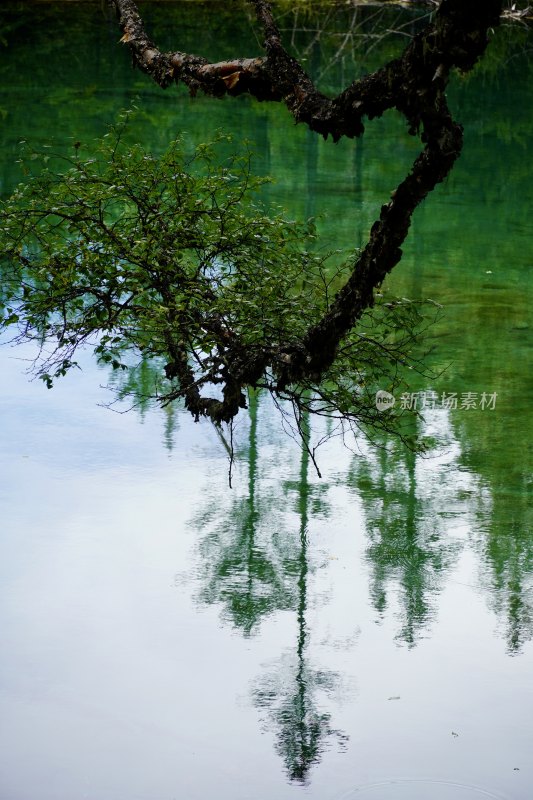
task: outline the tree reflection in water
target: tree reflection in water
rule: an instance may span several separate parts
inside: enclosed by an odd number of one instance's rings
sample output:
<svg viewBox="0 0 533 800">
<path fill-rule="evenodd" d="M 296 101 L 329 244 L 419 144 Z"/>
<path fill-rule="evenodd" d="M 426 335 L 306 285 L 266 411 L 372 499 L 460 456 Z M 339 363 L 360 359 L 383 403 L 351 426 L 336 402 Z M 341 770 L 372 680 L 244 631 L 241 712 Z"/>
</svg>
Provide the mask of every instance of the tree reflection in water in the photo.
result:
<svg viewBox="0 0 533 800">
<path fill-rule="evenodd" d="M 296 576 L 297 582 L 297 650 L 282 658 L 271 672 L 265 675 L 253 692 L 254 702 L 261 709 L 265 709 L 276 726 L 276 749 L 284 761 L 289 780 L 305 783 L 311 766 L 318 761 L 329 739 L 334 735 L 342 745 L 347 739 L 346 735 L 331 727 L 329 713 L 321 711 L 317 696 L 320 691 L 333 692 L 339 684 L 339 676 L 335 673 L 313 668 L 308 655 L 308 649 L 310 633 L 306 623 L 308 580 L 308 526 L 311 489 L 308 479 L 309 453 L 302 447 L 299 482 L 291 487 L 296 492 L 300 547 L 299 570 Z M 304 436 L 309 437 L 308 422 L 307 418 L 303 422 Z"/>
<path fill-rule="evenodd" d="M 415 454 L 384 436 L 372 445 L 363 443 L 348 472 L 339 476 L 341 485 L 351 487 L 364 509 L 370 598 L 381 620 L 394 613 L 398 620 L 396 639 L 411 648 L 430 631 L 438 610 L 439 598 L 463 554 L 475 551 L 478 565 L 471 581 L 498 615 L 509 654 L 517 654 L 533 636 L 531 506 L 531 484 L 525 482 L 520 493 L 504 491 L 475 464 L 472 454 L 473 434 L 468 435 L 446 411 L 433 412 L 416 432 L 430 441 L 428 457 Z M 266 405 L 259 425 L 260 396 L 250 394 L 248 439 L 237 456 L 242 473 L 234 490 L 212 496 L 196 518 L 195 525 L 201 532 L 201 587 L 197 602 L 220 606 L 223 619 L 247 636 L 255 634 L 264 620 L 282 611 L 294 613 L 296 622 L 295 645 L 269 665 L 252 690 L 252 700 L 275 739 L 275 745 L 291 781 L 306 783 L 311 766 L 319 761 L 326 747 L 335 741 L 342 746 L 346 737 L 334 728 L 326 704 L 327 696 L 339 691 L 340 675 L 314 665 L 310 644 L 311 633 L 306 621 L 314 565 L 308 535 L 310 520 L 329 517 L 327 482 L 309 482 L 309 454 L 301 450 L 298 476 L 291 480 L 292 459 L 284 451 L 289 442 L 264 432 L 272 424 L 270 410 Z M 142 415 L 146 410 L 141 399 L 148 393 L 149 370 L 141 365 L 136 386 L 129 385 L 123 394 L 132 394 Z M 180 415 L 172 408 L 166 414 L 166 436 L 171 447 L 171 428 Z M 287 463 L 285 476 L 279 476 L 281 463 Z"/>
<path fill-rule="evenodd" d="M 524 486 L 524 493 L 519 496 L 505 492 L 503 497 L 496 498 L 491 514 L 485 519 L 486 525 L 477 538 L 476 545 L 487 568 L 483 574 L 489 606 L 494 609 L 501 623 L 509 655 L 521 654 L 525 643 L 533 639 L 533 504 L 531 496 L 531 487 Z"/>
<path fill-rule="evenodd" d="M 240 494 L 238 488 L 233 491 L 228 512 L 221 513 L 220 497 L 214 498 L 210 506 L 197 515 L 195 525 L 199 530 L 210 530 L 199 545 L 204 572 L 203 587 L 198 597 L 200 603 L 221 604 L 223 617 L 248 636 L 256 629 L 263 617 L 276 611 L 294 608 L 296 591 L 293 577 L 297 568 L 297 555 L 293 538 L 283 530 L 283 499 L 274 489 L 257 491 L 258 471 L 257 421 L 258 397 L 251 392 L 249 402 L 250 427 L 247 454 L 248 471 L 247 490 Z"/>
<path fill-rule="evenodd" d="M 301 451 L 299 478 L 295 481 L 284 480 L 282 492 L 258 490 L 258 397 L 254 393 L 250 397 L 250 423 L 248 449 L 248 476 L 247 493 L 232 501 L 229 513 L 220 520 L 220 506 L 215 504 L 195 520 L 198 527 L 214 526 L 200 544 L 205 582 L 198 598 L 202 603 L 216 603 L 222 606 L 222 616 L 249 637 L 267 615 L 284 610 L 296 613 L 296 640 L 294 649 L 283 655 L 258 681 L 252 692 L 253 703 L 264 713 L 264 726 L 274 730 L 277 751 L 283 760 L 289 780 L 305 783 L 311 766 L 320 760 L 321 755 L 332 736 L 342 745 L 347 737 L 331 726 L 329 713 L 321 709 L 318 693 L 335 691 L 340 681 L 337 673 L 314 668 L 309 653 L 310 634 L 306 621 L 310 570 L 308 532 L 310 509 L 315 515 L 328 514 L 324 496 L 328 486 L 313 487 L 308 481 L 309 455 L 304 447 Z M 297 525 L 287 521 L 288 497 L 296 499 L 294 507 L 298 520 Z"/>
<path fill-rule="evenodd" d="M 362 501 L 365 513 L 368 542 L 366 557 L 370 566 L 370 593 L 374 607 L 382 619 L 389 604 L 389 595 L 396 595 L 400 622 L 397 639 L 411 647 L 426 633 L 436 613 L 439 595 L 464 546 L 463 533 L 472 526 L 478 506 L 473 500 L 480 490 L 472 473 L 457 471 L 458 446 L 450 432 L 447 416 L 437 413 L 432 421 L 436 443 L 426 456 L 418 455 L 384 438 L 354 458 L 348 481 Z M 425 433 L 420 426 L 419 435 Z"/>
</svg>

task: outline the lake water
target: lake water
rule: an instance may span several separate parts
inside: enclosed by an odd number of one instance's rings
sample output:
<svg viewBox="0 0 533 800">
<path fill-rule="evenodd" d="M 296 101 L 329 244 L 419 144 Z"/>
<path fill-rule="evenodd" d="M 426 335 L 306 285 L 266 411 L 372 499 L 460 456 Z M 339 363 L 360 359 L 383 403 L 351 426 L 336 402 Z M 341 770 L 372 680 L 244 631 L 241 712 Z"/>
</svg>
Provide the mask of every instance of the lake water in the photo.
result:
<svg viewBox="0 0 533 800">
<path fill-rule="evenodd" d="M 1 539 L 0 800 L 292 800 L 420 800 L 529 800 L 533 794 L 533 494 L 531 396 L 533 191 L 531 90 L 532 36 L 518 27 L 498 32 L 491 55 L 471 78 L 453 80 L 449 101 L 465 128 L 465 151 L 453 174 L 416 213 L 404 256 L 386 287 L 392 294 L 431 298 L 444 306 L 442 318 L 427 336 L 433 379 L 414 378 L 413 391 L 421 400 L 457 393 L 458 409 L 428 408 L 418 430 L 430 448 L 424 458 L 383 437 L 373 445 L 361 436 L 350 451 L 334 438 L 318 452 L 323 479 L 283 430 L 278 414 L 265 397 L 254 397 L 236 428 L 237 458 L 230 491 L 226 450 L 210 424 L 195 424 L 181 411 L 146 408 L 121 415 L 107 408 L 109 374 L 84 357 L 82 368 L 49 391 L 25 374 L 31 349 L 2 347 L 0 395 Z M 36 4 L 6 2 L 0 11 L 1 188 L 6 194 L 21 177 L 15 162 L 20 139 L 86 147 L 137 96 L 139 139 L 159 152 L 180 130 L 194 143 L 218 126 L 255 141 L 255 169 L 276 179 L 267 196 L 297 217 L 316 215 L 323 240 L 343 248 L 361 244 L 382 203 L 418 150 L 395 115 L 368 124 L 363 143 L 324 143 L 294 125 L 283 108 L 240 100 L 218 102 L 171 89 L 164 93 L 131 67 L 117 28 L 102 4 Z M 400 36 L 364 39 L 358 34 L 416 24 L 396 9 L 375 20 L 373 8 L 355 18 L 347 9 L 330 14 L 327 30 L 317 39 L 313 18 L 283 16 L 286 34 L 328 91 L 339 90 L 350 75 L 359 74 L 362 47 L 369 67 L 391 56 L 405 40 Z M 158 42 L 218 59 L 257 52 L 249 17 L 211 4 L 146 4 L 146 16 Z M 468 392 L 478 407 L 459 407 Z M 483 409 L 482 393 L 493 398 Z"/>
</svg>

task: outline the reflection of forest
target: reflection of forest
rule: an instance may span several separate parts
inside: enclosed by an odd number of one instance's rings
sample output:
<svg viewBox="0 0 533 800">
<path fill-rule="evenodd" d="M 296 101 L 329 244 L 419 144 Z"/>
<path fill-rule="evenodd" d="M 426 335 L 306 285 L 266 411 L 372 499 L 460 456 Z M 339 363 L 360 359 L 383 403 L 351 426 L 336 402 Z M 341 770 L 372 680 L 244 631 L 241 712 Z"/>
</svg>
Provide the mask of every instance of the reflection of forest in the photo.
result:
<svg viewBox="0 0 533 800">
<path fill-rule="evenodd" d="M 337 682 L 336 674 L 313 667 L 308 653 L 310 632 L 306 620 L 309 575 L 308 522 L 310 513 L 325 515 L 327 511 L 323 496 L 327 488 L 314 489 L 308 482 L 309 455 L 305 447 L 301 451 L 299 479 L 281 481 L 279 493 L 262 490 L 263 481 L 258 462 L 258 397 L 251 393 L 249 404 L 250 425 L 247 452 L 248 481 L 244 494 L 232 501 L 226 515 L 220 519 L 220 498 L 213 498 L 211 507 L 199 514 L 195 523 L 200 531 L 210 531 L 202 539 L 200 546 L 204 575 L 198 600 L 202 603 L 214 603 L 221 606 L 223 617 L 246 635 L 251 635 L 265 617 L 280 610 L 290 610 L 296 614 L 296 641 L 293 649 L 276 661 L 274 668 L 259 678 L 252 692 L 254 702 L 267 719 L 267 727 L 274 730 L 277 750 L 284 762 L 290 780 L 305 782 L 310 767 L 319 760 L 322 751 L 332 736 L 343 742 L 344 736 L 330 726 L 330 714 L 320 709 L 319 693 L 333 691 Z M 293 467 L 288 458 L 287 473 Z"/>
<path fill-rule="evenodd" d="M 298 573 L 300 561 L 299 543 L 290 532 L 285 531 L 283 517 L 283 499 L 274 491 L 261 492 L 257 490 L 258 475 L 257 424 L 258 398 L 251 392 L 249 404 L 250 426 L 247 452 L 248 470 L 247 490 L 240 496 L 232 497 L 228 511 L 221 520 L 219 498 L 212 498 L 211 505 L 200 512 L 196 521 L 199 530 L 211 530 L 201 543 L 201 553 L 205 571 L 204 586 L 200 598 L 201 602 L 222 604 L 225 617 L 246 635 L 250 635 L 259 624 L 264 616 L 278 610 L 296 608 L 297 589 L 292 578 Z"/>
<path fill-rule="evenodd" d="M 442 429 L 433 432 L 438 444 L 428 457 L 417 456 L 391 441 L 383 441 L 377 450 L 369 450 L 364 457 L 355 457 L 349 479 L 364 503 L 369 543 L 367 555 L 372 577 L 370 590 L 375 608 L 383 615 L 387 607 L 388 594 L 398 587 L 401 621 L 398 639 L 412 646 L 420 635 L 426 633 L 438 609 L 438 595 L 446 586 L 446 579 L 464 547 L 474 547 L 480 558 L 476 581 L 499 616 L 510 653 L 519 652 L 523 643 L 533 638 L 533 554 L 531 484 L 511 488 L 488 484 L 483 471 L 471 468 L 472 454 L 468 446 L 476 439 L 457 441 L 453 422 L 441 414 L 432 420 Z M 443 465 L 438 452 L 454 457 Z M 456 538 L 455 531 L 466 531 L 468 536 Z M 438 457 L 436 469 L 432 462 Z"/>
<path fill-rule="evenodd" d="M 366 532 L 368 539 L 366 555 L 370 568 L 370 592 L 375 609 L 383 616 L 389 604 L 389 594 L 397 592 L 400 620 L 398 639 L 413 647 L 421 635 L 426 635 L 438 607 L 438 597 L 446 582 L 446 576 L 455 565 L 462 546 L 455 532 L 473 520 L 471 505 L 475 492 L 475 483 L 464 476 L 460 484 L 455 481 L 453 462 L 435 471 L 433 463 L 438 452 L 453 446 L 441 421 L 440 446 L 426 456 L 417 455 L 394 442 L 382 441 L 362 455 L 354 458 L 348 481 L 362 500 L 366 516 Z"/>
<path fill-rule="evenodd" d="M 518 27 L 499 30 L 486 58 L 470 79 L 452 84 L 449 99 L 465 127 L 465 152 L 448 182 L 417 212 L 402 262 L 389 281 L 396 294 L 417 298 L 430 295 L 447 310 L 435 333 L 430 366 L 437 372 L 446 367 L 437 390 L 498 392 L 496 412 L 455 413 L 437 434 L 445 438 L 453 455 L 436 467 L 387 440 L 355 459 L 347 481 L 362 500 L 366 514 L 372 603 L 384 615 L 396 589 L 401 617 L 397 638 L 411 646 L 430 629 L 440 593 L 464 543 L 453 532 L 462 524 L 479 556 L 479 581 L 502 622 L 509 652 L 517 652 L 533 635 L 533 480 L 531 470 L 532 413 L 531 356 L 531 246 L 532 162 L 528 152 L 533 132 L 529 98 L 532 67 L 531 34 Z M 54 137 L 61 148 L 80 138 L 84 147 L 139 94 L 141 136 L 157 152 L 182 130 L 196 143 L 205 137 L 206 122 L 256 142 L 255 171 L 272 173 L 276 180 L 266 196 L 286 206 L 294 217 L 317 216 L 319 229 L 327 244 L 346 249 L 362 243 L 378 209 L 419 148 L 393 116 L 369 123 L 363 143 L 342 142 L 335 147 L 294 126 L 280 108 L 249 102 L 218 103 L 162 93 L 131 68 L 128 54 L 118 47 L 115 23 L 98 4 L 58 10 L 53 4 L 32 5 L 31 16 L 17 3 L 5 3 L 0 10 L 1 35 L 10 47 L 10 57 L 0 65 L 0 114 L 5 122 L 0 176 L 4 193 L 21 178 L 16 163 L 18 141 L 24 137 L 40 144 Z M 308 658 L 310 632 L 306 625 L 310 560 L 306 533 L 309 514 L 327 514 L 324 498 L 307 480 L 307 456 L 303 451 L 298 481 L 265 481 L 259 466 L 258 398 L 251 397 L 249 441 L 241 455 L 248 465 L 247 480 L 234 490 L 223 518 L 221 498 L 208 498 L 196 522 L 203 532 L 204 581 L 200 601 L 221 605 L 224 617 L 245 635 L 251 635 L 267 615 L 286 609 L 297 616 L 297 636 L 291 658 L 281 659 L 278 676 L 267 676 L 254 692 L 256 703 L 276 721 L 278 746 L 290 776 L 301 781 L 333 732 L 328 716 L 320 711 L 317 695 L 334 683 L 334 677 L 312 667 Z M 301 26 L 288 11 L 282 24 L 296 51 L 308 55 L 308 68 L 320 77 L 322 89 L 332 91 L 396 54 L 413 20 L 405 9 L 384 10 L 383 28 L 404 30 L 401 37 L 372 37 L 363 60 L 365 24 L 374 10 L 360 10 L 359 18 L 343 7 L 319 32 L 309 16 Z M 250 18 L 219 6 L 216 32 L 209 23 L 212 8 L 192 3 L 168 7 L 146 3 L 145 20 L 164 49 L 179 47 L 217 60 L 247 53 L 252 39 Z M 155 376 L 144 361 L 126 385 L 143 412 Z M 168 408 L 166 440 L 170 448 L 177 416 Z M 288 515 L 287 504 L 296 498 L 297 521 Z M 339 30 L 353 34 L 340 40 Z"/>
<path fill-rule="evenodd" d="M 487 599 L 500 618 L 509 653 L 514 654 L 520 652 L 524 643 L 533 639 L 533 480 L 523 476 L 523 484 L 510 490 L 500 486 L 495 493 L 491 513 L 480 517 L 480 531 L 476 539 L 476 547 L 483 563 L 490 566 L 490 570 L 484 577 Z"/>
<path fill-rule="evenodd" d="M 532 482 L 524 472 L 531 442 L 521 439 L 522 461 L 514 464 L 513 453 L 502 448 L 490 454 L 493 459 L 500 451 L 505 461 L 489 470 L 482 458 L 497 441 L 500 419 L 485 412 L 457 414 L 453 417 L 438 416 L 440 428 L 429 433 L 437 445 L 427 458 L 405 449 L 401 443 L 383 436 L 354 459 L 347 481 L 364 503 L 368 541 L 367 557 L 372 577 L 370 590 L 374 606 L 381 616 L 386 613 L 389 595 L 397 590 L 402 616 L 397 638 L 411 646 L 430 629 L 440 594 L 465 542 L 454 537 L 454 529 L 467 528 L 469 543 L 481 557 L 478 581 L 501 621 L 509 652 L 519 652 L 523 643 L 533 638 L 533 539 Z M 258 398 L 251 394 L 249 442 L 240 455 L 248 461 L 247 491 L 242 497 L 232 493 L 231 509 L 202 545 L 206 566 L 211 570 L 201 597 L 204 602 L 223 603 L 225 617 L 246 634 L 252 633 L 265 615 L 284 609 L 297 610 L 300 595 L 294 577 L 300 573 L 303 543 L 285 522 L 286 493 L 298 495 L 300 520 L 310 503 L 313 514 L 328 515 L 324 496 L 327 489 L 308 488 L 302 471 L 299 481 L 286 481 L 278 488 L 258 482 Z M 146 398 L 159 374 L 144 361 L 122 388 L 143 415 L 148 407 Z M 179 418 L 177 406 L 165 408 L 165 444 L 171 449 Z M 218 497 L 198 518 L 199 528 L 214 528 L 220 507 Z M 435 454 L 443 449 L 452 460 L 435 468 Z M 307 470 L 307 453 L 302 453 L 302 470 Z"/>
<path fill-rule="evenodd" d="M 309 522 L 318 516 L 327 521 L 331 509 L 326 502 L 327 485 L 308 482 L 309 455 L 302 449 L 297 480 L 268 481 L 272 464 L 265 452 L 273 444 L 268 432 L 260 433 L 268 421 L 270 406 L 254 395 L 250 400 L 248 442 L 241 442 L 240 462 L 246 464 L 247 480 L 242 475 L 235 491 L 227 501 L 207 495 L 205 508 L 197 515 L 196 527 L 203 532 L 200 546 L 202 579 L 198 602 L 219 605 L 223 618 L 246 635 L 252 635 L 266 618 L 282 610 L 293 612 L 296 619 L 295 646 L 270 664 L 252 690 L 253 700 L 274 738 L 290 779 L 305 782 L 311 766 L 318 761 L 329 742 L 343 743 L 344 735 L 333 727 L 330 715 L 320 701 L 340 685 L 341 675 L 314 666 L 309 646 L 311 636 L 307 616 L 313 555 L 308 539 Z M 397 640 L 412 648 L 423 636 L 430 636 L 440 597 L 462 553 L 473 545 L 485 554 L 475 581 L 502 615 L 509 647 L 514 652 L 531 634 L 531 619 L 526 599 L 531 565 L 526 559 L 527 547 L 516 548 L 517 539 L 502 536 L 497 547 L 483 532 L 493 518 L 494 502 L 481 477 L 461 466 L 462 453 L 447 412 L 438 412 L 421 425 L 419 433 L 435 444 L 427 457 L 408 452 L 396 441 L 384 440 L 361 449 L 342 484 L 352 487 L 363 505 L 366 521 L 366 558 L 369 568 L 371 601 L 382 618 L 391 613 L 398 616 Z M 276 461 L 286 463 L 287 476 L 292 468 L 289 441 L 276 441 Z M 526 546 L 526 536 L 517 540 Z"/>
</svg>

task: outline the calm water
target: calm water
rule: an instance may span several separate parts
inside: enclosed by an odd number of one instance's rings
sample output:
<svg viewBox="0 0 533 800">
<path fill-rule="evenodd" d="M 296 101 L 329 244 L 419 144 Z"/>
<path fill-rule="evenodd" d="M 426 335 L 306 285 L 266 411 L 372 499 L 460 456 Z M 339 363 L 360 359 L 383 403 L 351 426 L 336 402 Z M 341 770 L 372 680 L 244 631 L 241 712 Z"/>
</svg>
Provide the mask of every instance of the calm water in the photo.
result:
<svg viewBox="0 0 533 800">
<path fill-rule="evenodd" d="M 417 212 L 404 258 L 387 287 L 401 296 L 430 297 L 444 306 L 442 319 L 430 333 L 428 364 L 439 377 L 413 380 L 413 392 L 496 394 L 495 408 L 429 409 L 418 433 L 429 443 L 428 457 L 415 456 L 393 441 L 357 442 L 354 454 L 334 439 L 321 449 L 322 481 L 282 427 L 266 397 L 253 398 L 237 429 L 238 456 L 232 491 L 227 486 L 227 456 L 214 430 L 175 411 L 118 414 L 106 409 L 108 374 L 86 359 L 83 372 L 72 375 L 50 393 L 23 373 L 31 350 L 3 348 L 0 393 L 1 534 L 0 800 L 284 800 L 304 796 L 310 800 L 474 800 L 484 798 L 527 800 L 533 795 L 533 556 L 531 434 L 532 263 L 531 40 L 522 30 L 504 29 L 494 42 L 493 55 L 469 80 L 456 80 L 449 97 L 466 130 L 466 151 L 450 179 Z M 37 6 L 37 20 L 29 19 L 29 3 L 4 3 L 0 12 L 0 117 L 3 123 L 0 179 L 5 193 L 21 178 L 15 164 L 18 140 L 89 143 L 137 95 L 139 138 L 159 151 L 179 130 L 198 142 L 216 125 L 255 141 L 257 171 L 274 175 L 269 197 L 297 216 L 318 215 L 323 238 L 340 248 L 361 244 L 377 211 L 418 149 L 394 116 L 370 123 L 363 144 L 321 142 L 293 124 L 282 109 L 242 100 L 218 103 L 171 90 L 162 93 L 131 67 L 115 26 L 100 5 Z M 147 15 L 159 41 L 182 47 L 216 58 L 256 52 L 249 20 L 211 5 L 147 5 Z M 313 20 L 283 18 L 288 35 L 328 91 L 358 72 L 358 34 L 376 23 L 343 11 L 329 20 L 331 31 L 353 30 L 351 39 L 326 33 L 314 46 Z M 392 37 L 372 43 L 364 64 L 379 63 L 404 41 Z M 386 28 L 415 24 L 393 11 L 379 23 Z"/>
</svg>

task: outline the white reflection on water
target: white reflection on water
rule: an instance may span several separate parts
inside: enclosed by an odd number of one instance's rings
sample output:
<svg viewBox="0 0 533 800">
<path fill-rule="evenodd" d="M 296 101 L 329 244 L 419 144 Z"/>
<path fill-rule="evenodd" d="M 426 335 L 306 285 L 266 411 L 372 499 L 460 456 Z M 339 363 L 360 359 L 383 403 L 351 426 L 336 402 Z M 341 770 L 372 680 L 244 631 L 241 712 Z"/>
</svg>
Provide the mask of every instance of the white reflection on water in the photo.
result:
<svg viewBox="0 0 533 800">
<path fill-rule="evenodd" d="M 246 637 L 225 610 L 223 596 L 237 573 L 206 596 L 205 588 L 218 554 L 231 546 L 250 493 L 248 466 L 242 461 L 236 493 L 227 490 L 226 457 L 211 429 L 182 420 L 175 451 L 169 456 L 162 443 L 162 423 L 157 414 L 148 414 L 142 427 L 134 415 L 120 416 L 96 407 L 101 372 L 91 369 L 50 391 L 28 383 L 4 349 L 1 397 L 2 452 L 1 625 L 2 632 L 0 797 L 10 800 L 152 800 L 161 798 L 286 800 L 299 791 L 311 798 L 333 798 L 360 787 L 403 777 L 477 786 L 513 800 L 529 799 L 532 784 L 530 719 L 533 708 L 530 643 L 514 658 L 509 658 L 478 581 L 480 566 L 476 550 L 464 546 L 476 523 L 481 487 L 475 475 L 457 468 L 458 446 L 448 428 L 438 433 L 448 441 L 440 456 L 402 469 L 398 455 L 394 475 L 368 450 L 356 464 L 366 464 L 366 492 L 349 453 L 333 445 L 324 451 L 323 472 L 336 478 L 321 482 L 309 471 L 303 491 L 300 454 L 287 440 L 275 438 L 274 422 L 259 413 L 255 505 L 267 515 L 255 518 L 256 547 L 277 547 L 277 566 L 294 582 L 284 609 L 270 607 Z M 275 716 L 261 716 L 272 704 L 253 705 L 253 696 L 271 690 L 285 702 L 295 670 L 304 688 L 315 674 L 320 691 L 315 708 L 335 735 L 314 762 L 305 788 L 288 784 L 280 755 L 284 740 Z M 431 578 L 421 589 L 392 550 L 388 563 L 371 555 L 384 521 L 403 537 L 402 515 L 414 501 L 417 545 L 423 556 L 421 574 Z M 428 614 L 413 618 L 421 634 L 405 647 L 406 589 L 413 584 L 428 603 Z M 398 502 L 380 507 L 368 481 L 382 481 Z M 386 604 L 378 609 L 372 591 L 381 565 Z M 302 590 L 301 527 L 305 513 L 305 598 Z M 268 523 L 269 495 L 277 509 Z M 336 733 L 350 738 L 339 748 Z M 201 517 L 209 506 L 217 513 Z"/>
</svg>

